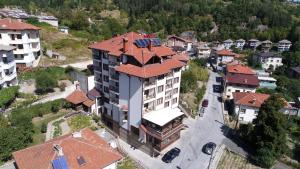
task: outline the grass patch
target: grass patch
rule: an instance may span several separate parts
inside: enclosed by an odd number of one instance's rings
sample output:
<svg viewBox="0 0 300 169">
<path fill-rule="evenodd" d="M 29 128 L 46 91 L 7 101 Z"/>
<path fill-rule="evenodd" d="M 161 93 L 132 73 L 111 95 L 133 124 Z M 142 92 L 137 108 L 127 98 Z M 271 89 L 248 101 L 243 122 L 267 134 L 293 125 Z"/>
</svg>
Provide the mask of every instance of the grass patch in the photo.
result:
<svg viewBox="0 0 300 169">
<path fill-rule="evenodd" d="M 87 45 L 84 43 L 83 42 L 83 41 L 76 40 L 74 39 L 67 38 L 65 39 L 61 39 L 57 41 L 52 44 L 52 47 L 57 50 L 59 49 L 68 48 L 75 49 L 83 47 L 83 45 Z"/>
<path fill-rule="evenodd" d="M 91 117 L 83 115 L 75 115 L 77 116 L 73 116 L 70 120 L 69 118 L 68 123 L 70 127 L 72 130 L 73 131 L 77 131 L 86 127 L 91 127 L 92 124 L 91 121 L 92 120 Z"/>
<path fill-rule="evenodd" d="M 33 120 L 34 130 L 33 141 L 31 145 L 34 145 L 42 143 L 45 141 L 45 134 L 41 132 L 42 125 L 43 123 L 48 124 L 49 122 L 54 120 L 63 116 L 68 113 L 65 111 L 61 111 L 56 114 L 52 113 L 46 114 L 43 118 L 35 119 Z"/>
<path fill-rule="evenodd" d="M 128 157 L 126 157 L 118 164 L 117 169 L 136 169 L 138 168 L 133 160 Z"/>
<path fill-rule="evenodd" d="M 30 71 L 22 73 L 17 77 L 21 80 L 37 79 L 36 78 L 37 76 L 42 73 L 45 72 L 51 75 L 54 79 L 59 80 L 69 79 L 69 76 L 65 73 L 65 69 L 60 67 L 49 67 L 47 68 L 36 68 Z"/>
</svg>

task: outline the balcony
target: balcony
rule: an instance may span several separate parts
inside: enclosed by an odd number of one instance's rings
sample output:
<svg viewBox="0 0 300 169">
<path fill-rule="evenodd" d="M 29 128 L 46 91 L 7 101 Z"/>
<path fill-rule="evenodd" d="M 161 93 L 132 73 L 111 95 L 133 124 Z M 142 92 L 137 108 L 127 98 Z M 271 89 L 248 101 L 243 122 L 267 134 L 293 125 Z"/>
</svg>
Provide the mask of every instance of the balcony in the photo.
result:
<svg viewBox="0 0 300 169">
<path fill-rule="evenodd" d="M 110 90 L 115 92 L 118 93 L 119 93 L 119 87 L 113 86 L 109 86 L 109 88 Z"/>
<path fill-rule="evenodd" d="M 177 124 L 172 126 L 172 128 L 168 128 L 170 129 L 164 131 L 160 131 L 156 129 L 154 129 L 148 126 L 145 126 L 147 134 L 148 134 L 160 140 L 163 140 L 169 137 L 175 133 L 181 130 L 184 126 L 184 124 L 180 123 Z"/>
<path fill-rule="evenodd" d="M 144 95 L 144 100 L 149 100 L 155 98 L 155 93 L 152 94 Z"/>
<path fill-rule="evenodd" d="M 112 74 L 110 75 L 111 79 L 119 81 L 117 80 L 119 80 L 119 76 L 116 74 Z"/>
<path fill-rule="evenodd" d="M 155 107 L 153 106 L 145 108 L 144 107 L 144 112 L 148 113 L 149 112 L 153 111 Z"/>
<path fill-rule="evenodd" d="M 101 60 L 101 56 L 96 54 L 94 54 L 93 57 L 93 59 L 100 60 Z"/>
<path fill-rule="evenodd" d="M 110 67 L 114 67 L 118 65 L 117 62 L 113 61 L 109 61 L 109 65 Z"/>
<path fill-rule="evenodd" d="M 173 86 L 171 83 L 170 84 L 166 84 L 166 90 L 169 89 L 171 89 Z"/>
<path fill-rule="evenodd" d="M 102 67 L 100 66 L 95 66 L 94 64 L 94 70 L 101 72 L 102 71 Z"/>
<path fill-rule="evenodd" d="M 119 103 L 119 99 L 117 98 L 111 97 L 110 100 L 111 102 L 118 105 Z"/>
<path fill-rule="evenodd" d="M 145 81 L 144 84 L 145 87 L 147 87 L 155 85 L 155 81 Z"/>
</svg>

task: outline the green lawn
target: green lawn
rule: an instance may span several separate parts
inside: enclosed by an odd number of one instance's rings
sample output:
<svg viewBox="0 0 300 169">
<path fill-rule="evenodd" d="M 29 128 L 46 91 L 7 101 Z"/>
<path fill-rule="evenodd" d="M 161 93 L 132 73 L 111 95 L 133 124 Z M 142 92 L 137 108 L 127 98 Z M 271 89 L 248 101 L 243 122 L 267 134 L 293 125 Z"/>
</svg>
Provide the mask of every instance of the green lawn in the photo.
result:
<svg viewBox="0 0 300 169">
<path fill-rule="evenodd" d="M 20 74 L 18 77 L 21 80 L 25 80 L 34 79 L 40 74 L 44 72 L 47 73 L 51 74 L 52 77 L 57 80 L 69 79 L 69 76 L 65 73 L 65 69 L 60 67 L 50 67 L 46 68 L 36 68 L 31 71 L 25 72 Z"/>
<path fill-rule="evenodd" d="M 70 117 L 72 118 L 68 120 L 68 123 L 70 127 L 72 130 L 73 131 L 77 131 L 86 127 L 91 127 L 92 125 L 91 121 L 92 121 L 91 117 L 83 115 L 77 115 L 72 117 Z"/>
<path fill-rule="evenodd" d="M 133 160 L 128 157 L 124 157 L 126 158 L 124 159 L 118 164 L 117 169 L 136 169 L 138 168 L 134 162 Z"/>
</svg>

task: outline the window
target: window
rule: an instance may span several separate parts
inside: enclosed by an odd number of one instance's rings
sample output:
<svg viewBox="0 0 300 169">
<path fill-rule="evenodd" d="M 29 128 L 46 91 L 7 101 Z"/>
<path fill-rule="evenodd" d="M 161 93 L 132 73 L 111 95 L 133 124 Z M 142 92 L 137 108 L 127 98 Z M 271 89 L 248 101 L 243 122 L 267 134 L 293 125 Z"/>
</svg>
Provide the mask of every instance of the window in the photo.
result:
<svg viewBox="0 0 300 169">
<path fill-rule="evenodd" d="M 172 99 L 172 104 L 176 104 L 177 102 L 177 97 Z"/>
<path fill-rule="evenodd" d="M 270 60 L 270 62 L 273 62 L 273 60 Z"/>
<path fill-rule="evenodd" d="M 174 68 L 174 72 L 179 72 L 180 70 L 180 68 L 176 68 L 175 70 Z"/>
<path fill-rule="evenodd" d="M 164 75 L 159 75 L 158 78 L 158 80 L 163 80 L 164 79 Z"/>
<path fill-rule="evenodd" d="M 176 89 L 173 89 L 173 94 L 177 94 L 178 92 L 178 88 L 174 88 Z"/>
<path fill-rule="evenodd" d="M 18 47 L 18 49 L 23 49 L 24 48 L 22 44 L 19 44 Z"/>
<path fill-rule="evenodd" d="M 165 109 L 167 107 L 169 107 L 169 101 L 167 103 L 166 101 L 164 105 Z"/>
<path fill-rule="evenodd" d="M 105 75 L 103 75 L 103 78 L 105 82 L 109 82 L 109 77 Z"/>
<path fill-rule="evenodd" d="M 281 62 L 279 61 L 281 60 L 277 60 L 277 63 Z"/>
<path fill-rule="evenodd" d="M 258 115 L 259 110 L 255 110 L 255 113 L 253 114 Z"/>
<path fill-rule="evenodd" d="M 162 85 L 160 86 L 158 86 L 158 93 L 159 93 L 163 92 L 164 88 L 164 86 Z"/>
<path fill-rule="evenodd" d="M 158 99 L 157 100 L 157 105 L 161 105 L 163 102 L 163 98 L 162 97 Z"/>
<path fill-rule="evenodd" d="M 124 120 L 126 120 L 127 122 L 128 118 L 128 112 L 127 111 L 123 111 Z"/>
<path fill-rule="evenodd" d="M 231 89 L 228 89 L 228 92 L 231 92 Z"/>
<path fill-rule="evenodd" d="M 107 93 L 109 92 L 109 88 L 106 86 L 104 86 L 104 92 Z"/>
<path fill-rule="evenodd" d="M 108 64 L 103 64 L 103 70 L 109 71 L 107 70 L 109 70 L 109 68 Z"/>
<path fill-rule="evenodd" d="M 175 85 L 177 83 L 179 82 L 179 77 L 176 77 L 176 79 L 175 77 L 173 81 Z"/>
<path fill-rule="evenodd" d="M 22 35 L 20 34 L 18 34 L 17 37 L 17 39 L 22 39 Z"/>
<path fill-rule="evenodd" d="M 240 110 L 240 114 L 245 114 L 246 110 L 247 109 L 241 108 Z"/>
<path fill-rule="evenodd" d="M 11 34 L 11 40 L 15 40 L 15 38 L 14 34 Z"/>
<path fill-rule="evenodd" d="M 2 39 L 2 34 L 0 34 L 0 39 Z"/>
<path fill-rule="evenodd" d="M 240 92 L 240 90 L 235 90 L 235 92 Z"/>
<path fill-rule="evenodd" d="M 104 59 L 107 59 L 108 57 L 106 52 L 103 52 L 103 55 L 102 55 Z"/>
</svg>

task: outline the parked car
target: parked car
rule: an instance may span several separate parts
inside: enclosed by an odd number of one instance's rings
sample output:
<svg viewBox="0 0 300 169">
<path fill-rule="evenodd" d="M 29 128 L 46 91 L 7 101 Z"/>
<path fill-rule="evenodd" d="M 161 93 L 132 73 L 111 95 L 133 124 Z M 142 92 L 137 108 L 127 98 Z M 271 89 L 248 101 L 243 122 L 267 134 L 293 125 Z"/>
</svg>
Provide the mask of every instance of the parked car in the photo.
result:
<svg viewBox="0 0 300 169">
<path fill-rule="evenodd" d="M 208 100 L 206 99 L 205 98 L 202 102 L 202 107 L 208 107 Z"/>
<path fill-rule="evenodd" d="M 209 155 L 212 155 L 216 147 L 216 144 L 212 142 L 210 142 L 206 144 L 203 146 L 203 152 Z"/>
<path fill-rule="evenodd" d="M 176 148 L 174 148 L 170 150 L 162 157 L 162 161 L 164 161 L 166 163 L 171 163 L 173 159 L 177 157 L 177 155 L 178 157 L 181 151 L 180 149 L 175 147 Z"/>
</svg>

